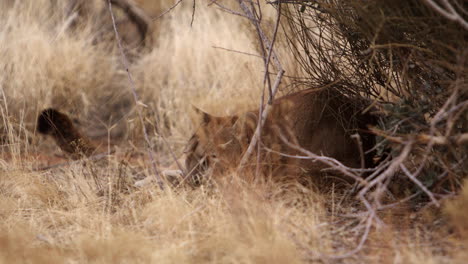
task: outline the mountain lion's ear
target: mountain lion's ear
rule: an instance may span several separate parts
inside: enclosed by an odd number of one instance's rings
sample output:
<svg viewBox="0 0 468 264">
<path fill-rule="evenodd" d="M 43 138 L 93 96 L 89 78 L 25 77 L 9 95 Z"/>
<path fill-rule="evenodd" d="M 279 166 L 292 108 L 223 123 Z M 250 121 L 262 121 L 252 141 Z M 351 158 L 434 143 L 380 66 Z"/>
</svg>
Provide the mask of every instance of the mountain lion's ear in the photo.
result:
<svg viewBox="0 0 468 264">
<path fill-rule="evenodd" d="M 194 120 L 196 122 L 201 123 L 199 122 L 207 124 L 208 123 L 215 117 L 207 113 L 192 105 L 192 107 L 196 115 L 196 118 L 192 120 Z"/>
</svg>

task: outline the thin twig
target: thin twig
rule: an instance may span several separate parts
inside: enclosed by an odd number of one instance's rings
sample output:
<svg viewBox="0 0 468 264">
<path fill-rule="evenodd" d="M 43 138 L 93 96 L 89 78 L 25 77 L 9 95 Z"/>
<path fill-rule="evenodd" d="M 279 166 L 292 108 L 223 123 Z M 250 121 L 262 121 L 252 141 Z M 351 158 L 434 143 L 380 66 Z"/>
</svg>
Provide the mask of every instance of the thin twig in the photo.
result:
<svg viewBox="0 0 468 264">
<path fill-rule="evenodd" d="M 433 1 L 431 0 L 421 0 L 424 2 L 429 6 L 435 11 L 444 17 L 459 24 L 466 30 L 468 30 L 468 21 L 464 20 L 462 16 L 456 12 L 455 8 L 447 1 L 449 0 L 442 0 L 442 1 L 444 5 L 448 10 L 446 10 L 441 7 Z"/>
<path fill-rule="evenodd" d="M 196 0 L 193 0 L 193 5 L 192 9 L 193 8 L 191 20 L 190 26 L 192 27 L 193 25 L 194 20 L 195 16 L 196 6 Z"/>
<path fill-rule="evenodd" d="M 339 161 L 333 158 L 327 156 L 323 156 L 314 154 L 316 156 L 306 155 L 308 154 L 302 155 L 294 155 L 288 154 L 274 150 L 265 146 L 262 147 L 267 151 L 284 157 L 302 160 L 321 161 L 328 161 L 334 165 L 336 163 L 340 163 Z M 343 164 L 341 165 L 347 170 L 351 172 L 363 173 L 366 172 L 372 172 L 376 171 L 376 168 L 363 169 L 359 168 L 354 168 L 348 167 Z M 331 171 L 336 170 L 336 169 L 332 167 L 330 168 L 325 168 L 320 171 Z"/>
<path fill-rule="evenodd" d="M 362 141 L 360 136 L 357 132 L 356 134 L 351 135 L 351 138 L 355 139 L 359 149 L 360 158 L 361 164 L 361 168 L 364 169 L 365 167 L 365 156 L 362 144 Z"/>
<path fill-rule="evenodd" d="M 277 35 L 279 26 L 280 25 L 281 11 L 281 4 L 278 4 L 277 18 L 275 26 L 274 33 L 272 39 L 271 44 L 269 47 L 268 54 L 265 65 L 265 70 L 266 68 L 264 79 L 264 85 L 268 78 L 268 82 L 269 96 L 268 104 L 271 104 L 273 99 L 272 95 L 272 91 L 271 84 L 269 78 L 269 66 L 271 58 L 273 51 L 273 47 L 276 40 Z"/>
<path fill-rule="evenodd" d="M 274 34 L 271 43 L 263 31 L 260 24 L 261 14 L 257 13 L 253 2 L 251 2 L 251 10 L 246 4 L 244 0 L 238 0 L 239 6 L 246 16 L 254 25 L 258 35 L 262 51 L 264 55 L 267 48 L 269 53 L 264 56 L 265 64 L 265 69 L 264 84 L 265 80 L 269 81 L 269 72 L 268 67 L 270 59 L 272 58 L 278 71 L 277 77 L 273 88 L 270 83 L 268 83 L 269 91 L 269 98 L 268 103 L 264 108 L 264 91 L 262 94 L 259 110 L 259 117 L 257 127 L 247 150 L 243 156 L 239 165 L 238 169 L 242 169 L 253 152 L 256 146 L 258 147 L 256 176 L 258 175 L 260 167 L 260 160 L 261 156 L 260 151 L 261 151 L 259 143 L 261 136 L 262 128 L 265 123 L 272 106 L 272 102 L 277 92 L 282 79 L 285 72 L 277 56 L 273 47 L 276 37 L 278 31 L 281 13 L 279 8 Z"/>
<path fill-rule="evenodd" d="M 448 136 L 437 136 L 426 134 L 421 134 L 414 136 L 415 135 L 401 136 L 393 136 L 389 135 L 382 131 L 376 128 L 369 128 L 373 133 L 379 136 L 381 136 L 390 141 L 395 143 L 402 144 L 409 140 L 404 137 L 414 137 L 414 143 L 424 145 L 428 144 L 432 141 L 432 146 L 434 145 L 443 146 L 448 145 L 453 143 L 460 146 L 463 145 L 468 144 L 468 133 L 464 133 L 447 137 Z"/>
<path fill-rule="evenodd" d="M 360 192 L 360 195 L 364 196 L 371 188 L 382 182 L 389 177 L 393 176 L 398 170 L 400 166 L 406 159 L 410 153 L 412 149 L 414 142 L 410 141 L 409 143 L 408 141 L 398 157 L 394 159 L 387 169 L 374 179 L 370 181 L 368 185 L 363 188 Z"/>
<path fill-rule="evenodd" d="M 183 0 L 178 0 L 178 2 L 177 2 L 172 6 L 161 14 L 155 18 L 153 19 L 156 20 L 162 17 L 171 11 L 180 4 Z"/>
<path fill-rule="evenodd" d="M 322 255 L 322 257 L 333 259 L 342 259 L 347 258 L 353 255 L 362 250 L 363 247 L 368 238 L 373 222 L 374 217 L 375 219 L 375 214 L 370 213 L 367 219 L 364 232 L 357 246 L 352 250 L 346 253 L 339 255 Z"/>
<path fill-rule="evenodd" d="M 259 118 L 260 118 L 260 122 L 257 126 L 256 130 L 253 136 L 248 148 L 246 152 L 243 156 L 239 165 L 239 169 L 242 169 L 244 167 L 252 153 L 259 139 L 261 128 L 265 123 L 267 117 L 273 105 L 267 104 L 262 114 Z M 276 93 L 281 82 L 281 80 L 285 71 L 281 69 L 278 73 L 275 84 L 274 85 L 272 91 L 273 97 L 274 97 Z"/>
<path fill-rule="evenodd" d="M 438 207 L 440 207 L 440 204 L 434 196 L 432 192 L 428 190 L 426 186 L 419 181 L 406 167 L 404 164 L 400 164 L 400 167 L 402 170 L 406 175 L 409 178 L 417 185 L 422 189 L 424 193 L 426 193 L 434 204 Z"/>
<path fill-rule="evenodd" d="M 223 11 L 230 14 L 242 17 L 251 20 L 251 18 L 246 15 L 236 11 L 232 10 L 225 6 L 221 4 L 216 2 L 213 2 L 208 5 L 214 4 L 222 11 Z"/>
<path fill-rule="evenodd" d="M 245 17 L 249 18 L 255 25 L 255 20 L 256 20 L 254 16 L 248 7 L 245 5 L 244 0 L 238 0 L 239 3 L 241 8 L 245 14 L 244 18 Z M 270 47 L 271 45 L 270 41 L 269 40 L 261 28 L 258 28 L 259 35 L 261 43 L 264 43 L 266 47 Z M 272 50 L 272 54 L 271 57 L 273 60 L 278 71 L 278 72 L 283 69 L 277 55 L 276 54 L 275 50 Z"/>
<path fill-rule="evenodd" d="M 144 136 L 146 143 L 147 143 L 148 153 L 156 178 L 156 180 L 160 188 L 162 189 L 164 188 L 162 180 L 156 166 L 156 161 L 153 154 L 152 145 L 149 139 L 144 122 L 143 116 L 140 107 L 144 104 L 140 102 L 139 97 L 137 93 L 135 83 L 129 69 L 128 61 L 126 57 L 116 25 L 114 13 L 113 13 L 111 0 L 108 0 L 109 11 L 110 13 L 116 38 L 121 55 L 122 64 L 125 68 L 129 82 L 131 90 L 136 106 L 139 119 L 141 123 Z"/>
<path fill-rule="evenodd" d="M 227 51 L 235 53 L 237 53 L 245 55 L 257 57 L 263 59 L 265 58 L 260 55 L 246 52 L 230 49 L 217 46 L 212 46 L 213 48 Z"/>
<path fill-rule="evenodd" d="M 367 181 L 358 175 L 352 172 L 356 171 L 346 166 L 339 161 L 331 157 L 324 156 L 318 155 L 312 152 L 297 145 L 292 143 L 288 140 L 281 134 L 279 134 L 280 139 L 289 147 L 300 152 L 304 154 L 312 161 L 318 161 L 343 174 L 344 175 L 349 177 L 362 184 L 363 185 L 367 185 Z M 300 158 L 300 156 L 297 157 Z M 362 170 L 357 170 L 360 171 Z"/>
</svg>

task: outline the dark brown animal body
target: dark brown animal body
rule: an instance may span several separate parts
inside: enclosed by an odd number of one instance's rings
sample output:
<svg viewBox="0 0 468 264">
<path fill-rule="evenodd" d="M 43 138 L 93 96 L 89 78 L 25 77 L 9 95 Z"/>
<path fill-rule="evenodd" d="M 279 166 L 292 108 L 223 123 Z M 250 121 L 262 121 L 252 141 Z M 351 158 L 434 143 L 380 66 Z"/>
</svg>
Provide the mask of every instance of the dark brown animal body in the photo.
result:
<svg viewBox="0 0 468 264">
<path fill-rule="evenodd" d="M 96 149 L 93 145 L 87 138 L 82 136 L 78 129 L 73 124 L 68 116 L 54 109 L 50 108 L 49 109 L 43 110 L 39 116 L 37 122 L 37 126 L 38 132 L 51 136 L 60 148 L 74 159 L 78 159 L 84 156 L 89 156 L 93 154 Z"/>
</svg>

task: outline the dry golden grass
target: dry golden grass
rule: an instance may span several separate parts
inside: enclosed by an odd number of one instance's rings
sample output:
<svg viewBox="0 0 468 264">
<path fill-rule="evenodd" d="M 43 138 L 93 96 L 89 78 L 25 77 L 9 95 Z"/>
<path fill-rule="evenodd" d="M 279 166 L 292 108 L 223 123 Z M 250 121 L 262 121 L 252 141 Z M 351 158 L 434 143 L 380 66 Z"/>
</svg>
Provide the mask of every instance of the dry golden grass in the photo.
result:
<svg viewBox="0 0 468 264">
<path fill-rule="evenodd" d="M 140 155 L 146 153 L 141 138 L 141 125 L 137 120 L 126 74 L 122 69 L 115 43 L 92 41 L 95 35 L 91 24 L 71 33 L 66 29 L 67 19 L 60 14 L 61 6 L 55 8 L 49 0 L 3 1 L 0 5 L 0 66 L 1 111 L 0 202 L 0 263 L 61 263 L 70 262 L 89 263 L 302 263 L 306 262 L 385 263 L 462 263 L 466 258 L 466 225 L 467 187 L 459 199 L 449 204 L 443 216 L 433 208 L 414 213 L 404 208 L 388 212 L 383 216 L 388 226 L 372 231 L 364 249 L 352 257 L 341 260 L 331 258 L 355 247 L 359 238 L 356 219 L 344 217 L 343 213 L 352 213 L 355 209 L 340 192 L 319 193 L 296 186 L 280 186 L 269 184 L 251 186 L 242 182 L 212 186 L 159 190 L 155 185 L 139 189 L 133 187 L 134 181 L 150 174 L 150 163 Z M 158 27 L 154 49 L 144 52 L 130 66 L 143 104 L 146 124 L 150 131 L 162 164 L 170 162 L 167 145 L 163 144 L 156 130 L 164 134 L 172 148 L 179 154 L 192 130 L 190 110 L 192 104 L 217 115 L 239 112 L 256 105 L 262 81 L 262 62 L 258 58 L 212 48 L 216 46 L 253 53 L 257 52 L 254 33 L 245 20 L 207 7 L 205 2 L 198 2 L 194 25 L 190 27 L 192 2 L 188 1 L 155 23 Z M 99 161 L 80 161 L 41 171 L 33 170 L 39 166 L 65 161 L 54 156 L 57 150 L 51 141 L 36 134 L 34 122 L 39 111 L 50 106 L 72 113 L 88 135 L 102 143 L 109 136 L 111 145 L 117 145 L 116 154 Z M 173 1 L 139 0 L 155 16 L 171 5 Z M 300 74 L 290 56 L 283 59 L 288 73 Z M 281 53 L 287 57 L 286 48 L 279 47 Z M 275 13 L 266 7 L 265 12 Z"/>
</svg>

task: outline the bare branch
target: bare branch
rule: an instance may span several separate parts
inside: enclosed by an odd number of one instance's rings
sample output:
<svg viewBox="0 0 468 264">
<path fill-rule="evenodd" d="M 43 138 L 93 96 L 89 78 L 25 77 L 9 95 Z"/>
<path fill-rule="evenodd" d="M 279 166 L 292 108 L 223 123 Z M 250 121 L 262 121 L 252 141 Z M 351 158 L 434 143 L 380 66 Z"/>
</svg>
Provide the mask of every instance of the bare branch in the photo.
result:
<svg viewBox="0 0 468 264">
<path fill-rule="evenodd" d="M 272 91 L 271 84 L 269 78 L 269 66 L 271 58 L 273 52 L 273 48 L 277 35 L 280 22 L 281 14 L 281 4 L 278 4 L 277 18 L 273 35 L 272 41 L 268 51 L 268 56 L 265 63 L 265 70 L 266 68 L 264 79 L 264 85 L 268 78 L 268 82 L 269 96 L 268 104 L 271 104 L 273 99 L 272 94 L 273 96 Z"/>
<path fill-rule="evenodd" d="M 351 138 L 355 139 L 359 149 L 360 158 L 361 162 L 361 168 L 364 169 L 365 167 L 365 154 L 362 145 L 362 141 L 360 136 L 357 132 L 356 134 L 351 135 Z"/>
<path fill-rule="evenodd" d="M 217 46 L 212 46 L 213 48 L 227 51 L 241 54 L 251 56 L 257 57 L 263 59 L 265 59 L 260 55 L 246 52 L 230 49 Z"/>
<path fill-rule="evenodd" d="M 433 203 L 438 207 L 440 207 L 440 204 L 434 196 L 432 192 L 427 189 L 426 186 L 425 186 L 408 170 L 404 164 L 400 164 L 400 167 L 402 170 L 406 175 L 409 178 L 419 187 L 423 190 L 423 192 L 427 194 L 430 198 Z"/>
<path fill-rule="evenodd" d="M 239 169 L 243 168 L 247 162 L 248 159 L 254 150 L 255 146 L 256 146 L 260 136 L 261 127 L 264 125 L 267 118 L 268 114 L 272 107 L 272 105 L 271 104 L 267 104 L 260 118 L 260 121 L 253 136 L 249 146 L 246 152 L 243 156 L 239 165 Z M 280 84 L 285 71 L 281 69 L 278 73 L 275 83 L 272 90 L 273 96 L 277 93 L 278 88 Z"/>
<path fill-rule="evenodd" d="M 225 6 L 221 4 L 216 2 L 213 2 L 208 5 L 214 4 L 222 11 L 226 12 L 233 15 L 239 16 L 245 18 L 249 19 L 251 18 L 243 14 L 230 9 Z"/>
<path fill-rule="evenodd" d="M 285 72 L 277 56 L 273 47 L 276 37 L 278 31 L 281 14 L 280 9 L 279 9 L 273 37 L 272 41 L 269 40 L 261 27 L 260 22 L 257 18 L 255 7 L 253 3 L 251 5 L 252 10 L 249 8 L 244 0 L 238 0 L 239 6 L 246 16 L 253 24 L 258 34 L 261 47 L 264 55 L 266 55 L 265 62 L 265 69 L 264 84 L 265 80 L 269 81 L 269 70 L 268 70 L 270 58 L 272 58 L 278 72 L 274 86 L 272 88 L 270 83 L 268 81 L 269 95 L 268 104 L 264 108 L 264 91 L 262 94 L 259 110 L 259 118 L 257 127 L 247 150 L 243 156 L 239 165 L 239 169 L 242 169 L 253 152 L 259 141 L 261 136 L 262 128 L 264 125 L 272 106 L 271 104 L 277 92 L 282 79 Z M 259 170 L 261 148 L 258 145 L 257 162 L 257 173 Z M 268 54 L 265 54 L 265 50 L 268 50 Z M 261 13 L 257 15 L 261 18 Z"/>
<path fill-rule="evenodd" d="M 346 166 L 337 160 L 333 158 L 316 154 L 299 146 L 288 141 L 283 135 L 279 135 L 282 141 L 288 146 L 307 155 L 307 158 L 313 161 L 318 161 L 328 166 L 332 169 L 338 171 L 344 175 L 347 176 L 364 185 L 367 185 L 367 181 L 358 175 L 352 172 L 355 171 L 363 171 L 361 170 L 357 170 Z"/>
<path fill-rule="evenodd" d="M 245 3 L 245 0 L 238 0 L 239 4 L 245 15 L 247 17 L 255 24 L 256 19 L 252 12 L 247 6 Z M 272 45 L 261 28 L 256 26 L 260 36 L 260 41 L 265 44 L 264 46 L 268 48 Z M 273 49 L 271 57 L 273 60 L 277 69 L 278 72 L 282 69 L 283 69 L 276 53 Z"/>
<path fill-rule="evenodd" d="M 415 137 L 414 140 L 416 144 L 428 144 L 432 141 L 432 145 L 438 145 L 442 146 L 452 144 L 452 143 L 460 146 L 463 145 L 468 144 L 468 133 L 464 133 L 459 135 L 449 136 L 435 136 L 427 134 L 420 134 Z M 376 135 L 381 136 L 390 141 L 396 143 L 401 144 L 405 144 L 403 143 L 409 140 L 403 136 L 392 136 L 385 133 L 385 132 L 373 127 L 369 129 Z M 410 137 L 414 137 L 414 135 L 410 135 Z"/>
<path fill-rule="evenodd" d="M 421 0 L 424 2 L 429 6 L 435 11 L 444 17 L 459 24 L 466 30 L 468 30 L 468 23 L 461 15 L 457 13 L 454 7 L 450 4 L 448 0 L 442 0 L 442 1 L 444 5 L 448 10 L 444 9 L 435 2 L 432 0 Z"/>
</svg>

